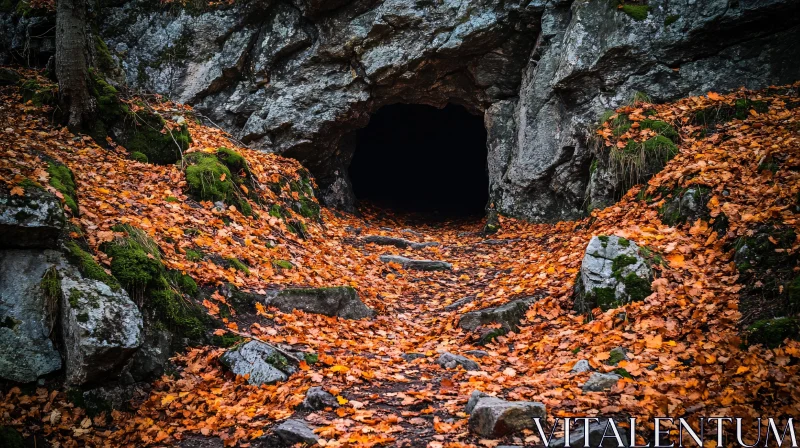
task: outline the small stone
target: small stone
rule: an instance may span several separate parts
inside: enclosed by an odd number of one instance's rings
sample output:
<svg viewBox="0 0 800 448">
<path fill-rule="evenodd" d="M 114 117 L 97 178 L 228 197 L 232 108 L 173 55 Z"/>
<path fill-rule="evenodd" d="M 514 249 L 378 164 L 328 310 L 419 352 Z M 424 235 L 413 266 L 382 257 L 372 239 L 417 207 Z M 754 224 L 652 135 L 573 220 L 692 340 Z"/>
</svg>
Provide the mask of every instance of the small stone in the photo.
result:
<svg viewBox="0 0 800 448">
<path fill-rule="evenodd" d="M 624 360 L 629 360 L 627 353 L 627 349 L 623 347 L 618 347 L 611 350 L 609 358 L 606 362 L 607 365 L 615 366 L 620 362 Z"/>
<path fill-rule="evenodd" d="M 381 255 L 380 260 L 385 263 L 392 263 L 392 262 L 400 264 L 404 269 L 426 271 L 436 271 L 451 270 L 452 268 L 452 264 L 446 262 L 433 260 L 415 259 L 411 259 L 406 257 L 394 255 Z"/>
<path fill-rule="evenodd" d="M 295 367 L 291 364 L 289 358 L 285 357 L 271 345 L 257 340 L 253 340 L 237 346 L 225 352 L 220 358 L 223 365 L 236 375 L 249 375 L 248 383 L 254 385 L 271 384 L 288 379 L 288 376 L 296 371 Z"/>
<path fill-rule="evenodd" d="M 579 360 L 573 367 L 571 371 L 574 373 L 581 373 L 585 372 L 590 371 L 592 370 L 588 361 L 586 360 Z"/>
<path fill-rule="evenodd" d="M 478 390 L 474 390 L 471 394 L 466 405 L 465 410 L 466 414 L 471 414 L 478 402 L 482 398 L 487 397 L 490 395 Z"/>
<path fill-rule="evenodd" d="M 447 311 L 452 311 L 457 310 L 461 308 L 465 305 L 475 300 L 477 298 L 474 296 L 469 296 L 458 300 L 449 305 L 448 305 L 443 308 Z"/>
<path fill-rule="evenodd" d="M 266 306 L 273 306 L 284 312 L 290 312 L 296 309 L 309 313 L 319 314 L 347 319 L 355 319 L 370 318 L 374 316 L 375 312 L 364 304 L 360 299 L 356 290 L 348 285 L 338 287 L 316 288 L 289 288 L 268 293 L 263 301 Z"/>
<path fill-rule="evenodd" d="M 409 352 L 411 353 L 406 353 L 400 356 L 405 360 L 405 361 L 410 362 L 416 359 L 424 358 L 426 357 L 423 353 Z"/>
<path fill-rule="evenodd" d="M 588 392 L 599 392 L 607 390 L 614 386 L 622 377 L 616 374 L 609 374 L 597 372 L 593 373 L 582 387 L 583 391 Z"/>
<path fill-rule="evenodd" d="M 318 440 L 318 436 L 303 421 L 295 419 L 288 419 L 273 429 L 274 433 L 287 444 L 292 445 L 300 443 L 311 445 L 317 444 Z"/>
<path fill-rule="evenodd" d="M 471 350 L 464 352 L 467 354 L 478 358 L 482 358 L 490 355 L 489 354 L 489 353 L 483 350 Z"/>
<path fill-rule="evenodd" d="M 457 355 L 452 354 L 447 352 L 443 352 L 440 356 L 437 361 L 440 366 L 447 369 L 453 369 L 460 365 L 466 370 L 471 370 L 473 371 L 480 370 L 480 366 L 476 362 L 469 359 L 463 356 Z"/>
<path fill-rule="evenodd" d="M 301 402 L 300 407 L 305 410 L 314 411 L 322 410 L 328 407 L 333 408 L 338 408 L 339 406 L 338 402 L 334 396 L 321 388 L 321 387 L 316 386 L 308 389 L 305 399 Z"/>
<path fill-rule="evenodd" d="M 460 328 L 469 331 L 473 331 L 482 325 L 496 323 L 500 323 L 505 330 L 510 331 L 516 331 L 518 325 L 524 316 L 527 309 L 540 297 L 536 296 L 532 296 L 519 299 L 509 302 L 500 306 L 466 313 L 461 317 L 458 324 Z"/>
<path fill-rule="evenodd" d="M 497 438 L 518 432 L 524 429 L 536 429 L 535 418 L 545 418 L 545 405 L 541 403 L 524 401 L 509 402 L 495 397 L 483 397 L 478 400 L 469 417 L 469 427 L 472 432 L 484 437 Z"/>
</svg>

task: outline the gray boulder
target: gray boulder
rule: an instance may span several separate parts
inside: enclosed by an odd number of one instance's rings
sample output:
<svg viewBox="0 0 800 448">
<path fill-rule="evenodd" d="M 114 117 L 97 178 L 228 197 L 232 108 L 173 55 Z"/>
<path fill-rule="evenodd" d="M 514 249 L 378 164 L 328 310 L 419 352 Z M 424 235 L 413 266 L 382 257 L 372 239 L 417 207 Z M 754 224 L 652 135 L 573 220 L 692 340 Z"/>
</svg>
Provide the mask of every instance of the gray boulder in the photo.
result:
<svg viewBox="0 0 800 448">
<path fill-rule="evenodd" d="M 453 369 L 461 365 L 466 370 L 474 370 L 472 371 L 480 370 L 480 366 L 475 362 L 463 356 L 452 354 L 444 351 L 437 360 L 437 364 L 446 369 Z"/>
<path fill-rule="evenodd" d="M 592 370 L 590 365 L 588 361 L 586 360 L 579 360 L 573 367 L 571 370 L 572 373 L 581 373 L 585 372 L 590 371 Z"/>
<path fill-rule="evenodd" d="M 660 209 L 659 214 L 662 220 L 665 224 L 673 226 L 687 222 L 692 223 L 699 219 L 709 220 L 710 216 L 710 212 L 706 205 L 711 196 L 711 190 L 707 187 L 695 185 L 684 190 L 678 189 L 674 191 L 672 197 L 668 199 Z"/>
<path fill-rule="evenodd" d="M 385 263 L 398 263 L 405 269 L 411 270 L 430 271 L 437 271 L 452 270 L 452 265 L 444 261 L 412 259 L 406 257 L 394 255 L 381 255 L 380 260 Z"/>
<path fill-rule="evenodd" d="M 483 437 L 497 438 L 518 432 L 524 429 L 536 429 L 535 418 L 545 419 L 545 405 L 541 403 L 522 401 L 510 402 L 494 397 L 482 397 L 477 402 L 471 412 L 468 423 L 471 432 Z"/>
<path fill-rule="evenodd" d="M 465 412 L 470 415 L 477 404 L 479 400 L 485 397 L 489 397 L 489 395 L 479 390 L 474 390 L 471 394 L 465 407 Z"/>
<path fill-rule="evenodd" d="M 360 300 L 357 292 L 354 288 L 347 286 L 316 288 L 289 288 L 268 293 L 264 299 L 264 305 L 273 306 L 284 312 L 290 312 L 296 309 L 311 313 L 340 317 L 346 319 L 358 319 L 374 317 L 375 312 L 369 308 Z"/>
<path fill-rule="evenodd" d="M 100 281 L 83 277 L 78 271 L 70 266 L 61 270 L 62 277 L 61 284 L 62 297 L 61 304 L 61 323 L 66 362 L 66 379 L 69 384 L 78 385 L 97 382 L 108 379 L 119 373 L 140 346 L 143 339 L 143 323 L 142 316 L 137 306 L 121 288 L 115 289 Z"/>
<path fill-rule="evenodd" d="M 583 391 L 588 392 L 599 392 L 607 390 L 611 388 L 622 378 L 621 375 L 595 372 L 589 378 L 582 387 Z"/>
<path fill-rule="evenodd" d="M 337 399 L 331 394 L 320 387 L 315 386 L 310 388 L 309 388 L 303 401 L 299 406 L 302 409 L 310 411 L 315 411 L 324 409 L 327 407 L 334 408 L 338 408 L 339 406 Z"/>
<path fill-rule="evenodd" d="M 0 248 L 58 248 L 58 239 L 66 222 L 62 204 L 58 198 L 40 187 L 31 185 L 24 188 L 25 192 L 23 196 L 13 196 L 4 192 L 0 188 Z"/>
<path fill-rule="evenodd" d="M 619 236 L 595 236 L 590 241 L 585 252 L 575 290 L 575 310 L 582 313 L 588 313 L 596 306 L 605 311 L 630 302 L 642 300 L 650 294 L 653 272 L 648 261 L 643 257 L 640 248 L 634 243 Z"/>
<path fill-rule="evenodd" d="M 461 328 L 468 331 L 473 331 L 483 325 L 495 323 L 500 323 L 505 330 L 512 331 L 516 331 L 519 323 L 525 316 L 527 310 L 539 297 L 526 297 L 509 302 L 500 306 L 466 313 L 460 318 L 458 325 Z"/>
<path fill-rule="evenodd" d="M 587 432 L 583 424 L 575 423 L 575 425 L 581 425 L 569 433 L 569 444 L 566 444 L 565 436 L 551 441 L 548 445 L 549 448 L 564 448 L 565 446 L 578 447 L 586 446 L 586 439 L 588 435 L 588 446 L 598 448 L 608 448 L 631 447 L 627 434 L 627 429 L 616 425 L 619 440 L 616 439 L 611 425 L 615 425 L 611 419 L 599 419 L 590 423 Z"/>
<path fill-rule="evenodd" d="M 59 252 L 48 250 L 0 250 L 0 378 L 23 383 L 35 381 L 41 376 L 59 370 L 62 364 L 61 357 L 50 338 L 57 322 L 60 288 L 60 281 L 55 267 L 62 261 Z"/>
<path fill-rule="evenodd" d="M 220 358 L 220 362 L 235 375 L 249 375 L 247 382 L 252 385 L 271 384 L 287 380 L 290 375 L 296 371 L 293 360 L 285 356 L 271 345 L 257 340 L 253 340 L 234 347 L 225 352 Z"/>
<path fill-rule="evenodd" d="M 379 245 L 389 245 L 403 249 L 409 248 L 414 249 L 419 249 L 427 247 L 438 246 L 439 242 L 428 242 L 418 243 L 402 238 L 377 235 L 371 235 L 363 237 L 364 243 L 371 243 Z"/>
<path fill-rule="evenodd" d="M 130 364 L 129 371 L 135 381 L 143 381 L 148 382 L 158 378 L 164 373 L 165 367 L 170 363 L 169 358 L 174 354 L 173 345 L 175 339 L 174 335 L 162 325 L 158 325 L 154 318 L 147 318 L 145 321 L 143 339 L 142 344 L 134 355 Z"/>
<path fill-rule="evenodd" d="M 405 361 L 410 362 L 416 359 L 426 358 L 426 355 L 425 355 L 421 353 L 412 352 L 408 352 L 410 353 L 405 353 L 400 356 L 402 357 Z"/>
<path fill-rule="evenodd" d="M 274 433 L 284 442 L 289 445 L 299 444 L 315 445 L 319 439 L 317 435 L 302 420 L 290 419 L 283 422 L 274 428 L 273 429 Z"/>
</svg>

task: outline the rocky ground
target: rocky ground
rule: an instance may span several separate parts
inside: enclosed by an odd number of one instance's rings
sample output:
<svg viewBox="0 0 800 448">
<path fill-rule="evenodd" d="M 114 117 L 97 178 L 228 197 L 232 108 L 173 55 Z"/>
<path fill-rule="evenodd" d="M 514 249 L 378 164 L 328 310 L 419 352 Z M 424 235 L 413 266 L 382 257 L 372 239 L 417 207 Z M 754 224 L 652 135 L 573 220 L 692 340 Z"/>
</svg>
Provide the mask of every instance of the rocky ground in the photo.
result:
<svg viewBox="0 0 800 448">
<path fill-rule="evenodd" d="M 14 85 L 0 89 L 0 171 L 8 197 L 30 195 L 32 179 L 63 200 L 70 230 L 67 239 L 80 242 L 108 273 L 119 277 L 108 245 L 135 236 L 166 269 L 188 275 L 201 286 L 183 297 L 217 320 L 153 382 L 138 382 L 134 401 L 114 409 L 95 409 L 71 395 L 70 381 L 47 375 L 35 386 L 6 383 L 0 401 L 1 423 L 27 437 L 45 438 L 54 446 L 273 446 L 313 440 L 323 446 L 484 446 L 537 444 L 538 434 L 525 418 L 582 415 L 627 417 L 734 415 L 748 417 L 797 415 L 800 345 L 787 337 L 798 334 L 790 309 L 793 271 L 780 271 L 781 285 L 757 285 L 779 269 L 765 260 L 785 253 L 778 263 L 792 267 L 797 246 L 800 151 L 797 86 L 692 97 L 661 106 L 637 101 L 610 114 L 598 131 L 599 163 L 612 164 L 658 143 L 664 159 L 650 183 L 632 188 L 618 203 L 578 221 L 539 225 L 500 217 L 498 232 L 486 234 L 483 220 L 431 222 L 364 206 L 359 217 L 319 208 L 306 187 L 314 185 L 298 162 L 245 149 L 221 131 L 196 122 L 190 108 L 150 98 L 146 102 L 167 119 L 166 130 L 186 126 L 192 141 L 184 155 L 187 166 L 201 166 L 205 153 L 232 160 L 219 146 L 243 155 L 247 168 L 215 173 L 218 181 L 233 177 L 239 195 L 197 198 L 189 169 L 179 164 L 156 165 L 133 160 L 122 146 L 100 147 L 89 137 L 76 136 L 49 123 L 53 108 L 23 101 Z M 46 159 L 64 163 L 74 174 L 76 209 L 52 182 Z M 788 332 L 764 332 L 776 318 L 789 319 Z M 153 290 L 127 292 L 143 310 Z M 668 123 L 673 134 L 653 121 Z"/>
</svg>

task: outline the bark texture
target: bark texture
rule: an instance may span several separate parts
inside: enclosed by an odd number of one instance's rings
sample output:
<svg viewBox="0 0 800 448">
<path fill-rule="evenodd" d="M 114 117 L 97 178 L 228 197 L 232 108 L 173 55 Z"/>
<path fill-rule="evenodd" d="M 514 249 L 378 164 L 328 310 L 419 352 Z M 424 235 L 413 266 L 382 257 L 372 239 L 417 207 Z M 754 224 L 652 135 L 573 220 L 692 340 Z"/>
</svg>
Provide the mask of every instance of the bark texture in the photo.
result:
<svg viewBox="0 0 800 448">
<path fill-rule="evenodd" d="M 90 90 L 88 51 L 86 29 L 87 0 L 58 0 L 57 5 L 56 28 L 56 74 L 59 84 L 60 105 L 65 114 L 68 126 L 72 129 L 84 129 L 94 120 L 96 104 Z"/>
</svg>

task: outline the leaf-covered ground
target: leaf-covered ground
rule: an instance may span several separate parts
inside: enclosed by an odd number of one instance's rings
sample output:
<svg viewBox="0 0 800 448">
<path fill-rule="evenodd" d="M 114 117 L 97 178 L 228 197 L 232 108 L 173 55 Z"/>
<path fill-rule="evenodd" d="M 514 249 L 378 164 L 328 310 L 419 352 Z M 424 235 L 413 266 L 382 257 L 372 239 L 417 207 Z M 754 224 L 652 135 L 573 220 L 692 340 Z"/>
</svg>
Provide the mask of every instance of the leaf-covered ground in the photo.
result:
<svg viewBox="0 0 800 448">
<path fill-rule="evenodd" d="M 71 219 L 92 249 L 113 238 L 113 225 L 128 222 L 145 230 L 158 244 L 168 268 L 182 270 L 204 285 L 232 284 L 255 292 L 275 285 L 316 286 L 352 285 L 366 304 L 380 312 L 375 320 L 351 321 L 300 312 L 263 311 L 265 321 L 241 326 L 235 316 L 226 324 L 235 331 L 318 354 L 319 360 L 278 385 L 254 387 L 224 372 L 217 360 L 223 349 L 199 346 L 176 358 L 178 373 L 156 380 L 149 396 L 131 413 L 116 411 L 91 418 L 67 400 L 63 390 L 1 390 L 0 419 L 27 433 L 39 433 L 62 446 L 165 446 L 197 434 L 220 437 L 229 445 L 247 446 L 280 420 L 296 414 L 318 428 L 322 446 L 494 446 L 501 441 L 480 440 L 468 432 L 463 408 L 470 393 L 477 389 L 511 400 L 531 400 L 545 403 L 550 417 L 581 415 L 628 415 L 646 419 L 656 416 L 796 416 L 800 408 L 800 344 L 788 340 L 777 349 L 741 345 L 737 274 L 729 244 L 765 222 L 780 222 L 800 232 L 797 198 L 800 191 L 800 111 L 788 88 L 695 97 L 664 105 L 639 104 L 619 110 L 636 123 L 647 115 L 672 124 L 680 131 L 680 153 L 643 189 L 635 186 L 619 203 L 578 222 L 535 224 L 504 218 L 499 234 L 483 236 L 481 221 L 426 223 L 368 208 L 360 218 L 323 209 L 321 221 L 295 216 L 307 225 L 307 239 L 302 239 L 257 204 L 258 218 L 245 217 L 234 208 L 219 211 L 210 203 L 196 203 L 185 192 L 185 177 L 179 166 L 159 166 L 131 161 L 122 148 L 102 149 L 87 137 L 77 137 L 49 122 L 51 110 L 21 103 L 16 87 L 0 89 L 0 174 L 11 189 L 25 178 L 46 181 L 48 175 L 37 153 L 43 153 L 68 165 L 75 172 L 81 214 Z M 572 312 L 572 288 L 587 243 L 593 235 L 620 235 L 664 256 L 648 299 L 586 318 Z M 210 151 L 224 145 L 243 154 L 260 186 L 298 178 L 299 163 L 237 146 L 221 131 L 195 123 L 190 109 L 163 101 L 152 105 L 166 118 L 185 115 L 193 140 L 190 151 Z M 537 294 L 544 296 L 531 307 L 519 332 L 506 334 L 484 347 L 457 326 L 458 314 Z M 695 184 L 713 186 L 708 203 L 712 220 L 724 213 L 730 223 L 722 235 L 706 220 L 668 227 L 659 216 L 663 192 Z M 713 133 L 700 133 L 692 120 L 697 111 L 734 102 L 746 96 L 768 104 L 768 108 L 720 123 Z M 607 393 L 583 392 L 580 387 L 590 373 L 571 374 L 572 365 L 585 358 L 597 372 L 623 368 L 630 374 Z M 336 410 L 294 414 L 307 389 L 317 384 L 334 393 L 344 405 Z M 387 253 L 452 262 L 452 272 L 406 271 L 377 259 Z M 461 354 L 470 349 L 485 349 L 490 355 L 477 360 L 482 371 L 444 370 L 434 362 L 441 350 Z M 442 243 L 413 251 L 362 243 L 361 236 L 376 234 Z M 648 131 L 635 125 L 616 137 L 607 123 L 599 132 L 611 147 L 648 138 Z M 249 267 L 249 274 L 208 261 L 211 254 L 239 259 Z M 616 366 L 605 365 L 611 348 L 626 346 L 631 359 Z M 502 441 L 530 445 L 539 440 L 531 431 Z M 266 188 L 262 191 L 276 201 L 293 199 L 289 187 L 277 193 Z M 446 311 L 444 307 L 469 295 L 477 298 L 457 311 Z M 213 315 L 224 298 L 217 293 L 204 303 Z M 399 356 L 409 351 L 427 356 L 407 363 Z M 207 254 L 200 262 L 187 259 L 186 250 Z M 779 161 L 771 171 L 758 168 L 772 159 Z M 275 260 L 291 261 L 292 269 L 276 267 Z"/>
</svg>

